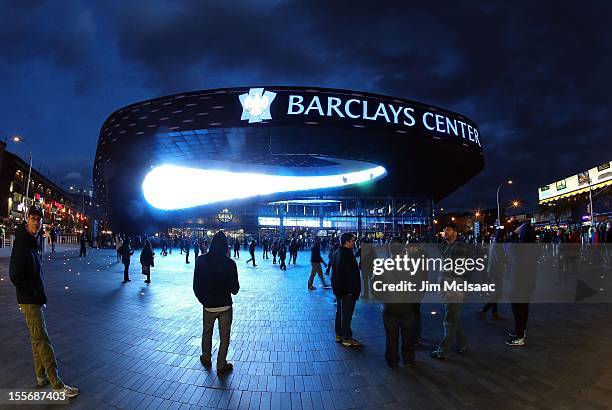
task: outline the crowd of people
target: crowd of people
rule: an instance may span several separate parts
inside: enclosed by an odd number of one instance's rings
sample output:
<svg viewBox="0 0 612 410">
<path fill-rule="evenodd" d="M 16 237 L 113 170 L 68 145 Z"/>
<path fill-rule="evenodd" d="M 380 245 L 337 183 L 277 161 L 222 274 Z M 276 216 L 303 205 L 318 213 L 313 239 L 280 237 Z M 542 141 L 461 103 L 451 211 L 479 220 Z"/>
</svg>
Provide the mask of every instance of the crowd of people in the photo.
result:
<svg viewBox="0 0 612 410">
<path fill-rule="evenodd" d="M 161 239 L 161 257 L 170 255 L 176 244 L 188 265 L 190 252 L 194 252 L 193 292 L 203 307 L 203 323 L 201 364 L 209 369 L 212 365 L 212 338 L 214 325 L 218 320 L 220 343 L 216 363 L 217 372 L 221 376 L 234 368 L 227 360 L 233 314 L 232 299 L 240 290 L 236 260 L 240 258 L 241 247 L 250 253 L 246 263 L 257 267 L 255 252 L 259 241 L 262 260 L 271 260 L 283 270 L 297 261 L 298 251 L 309 247 L 311 269 L 307 284 L 308 290 L 314 290 L 314 278 L 318 276 L 324 288 L 331 289 L 335 297 L 336 311 L 334 321 L 335 341 L 348 348 L 357 348 L 363 345 L 353 335 L 351 324 L 357 302 L 362 294 L 370 290 L 368 275 L 364 273 L 363 264 L 373 255 L 362 245 L 375 242 L 389 244 L 386 248 L 390 256 L 406 254 L 411 244 L 420 239 L 411 237 L 358 238 L 350 232 L 333 238 L 303 238 L 295 236 L 286 238 L 229 238 L 220 230 L 211 239 L 183 237 Z M 56 390 L 65 392 L 68 397 L 76 396 L 79 389 L 66 385 L 58 376 L 56 359 L 46 329 L 43 309 L 47 302 L 43 279 L 39 236 L 42 225 L 43 211 L 39 206 L 31 206 L 24 224 L 17 232 L 10 262 L 10 277 L 16 288 L 19 307 L 24 314 L 31 338 L 38 386 L 49 384 Z M 505 271 L 512 270 L 518 291 L 525 293 L 511 302 L 515 326 L 505 343 L 509 346 L 523 346 L 526 342 L 530 294 L 535 287 L 535 276 L 532 271 L 540 254 L 531 247 L 490 246 L 487 271 L 490 281 L 501 283 Z M 413 364 L 417 347 L 421 344 L 421 298 L 408 302 L 382 302 L 382 316 L 386 337 L 385 361 L 390 368 L 397 370 L 401 361 L 405 367 Z M 580 243 L 577 232 L 558 229 L 554 235 L 538 234 L 528 221 L 505 235 L 499 229 L 491 240 L 494 245 L 543 242 L 551 245 L 552 256 L 557 260 L 560 272 L 573 269 L 576 263 L 574 254 L 562 252 L 561 243 Z M 461 314 L 465 300 L 462 292 L 447 292 L 442 298 L 444 311 L 442 339 L 430 355 L 434 359 L 447 360 L 453 348 L 459 354 L 467 353 L 467 339 L 461 324 Z M 463 258 L 459 228 L 451 222 L 444 226 L 440 253 L 446 258 Z M 124 265 L 123 283 L 130 282 L 129 271 L 132 256 L 137 248 L 130 236 L 116 235 L 115 240 L 117 261 Z M 151 283 L 151 269 L 154 265 L 155 253 L 150 239 L 144 239 L 139 259 L 146 284 Z M 493 319 L 501 319 L 497 306 L 500 297 L 496 291 L 478 313 L 484 318 L 491 310 Z M 594 230 L 595 243 L 612 243 L 612 227 L 609 223 Z M 559 281 L 566 280 L 566 274 L 559 273 Z M 327 262 L 321 255 L 327 251 Z"/>
</svg>

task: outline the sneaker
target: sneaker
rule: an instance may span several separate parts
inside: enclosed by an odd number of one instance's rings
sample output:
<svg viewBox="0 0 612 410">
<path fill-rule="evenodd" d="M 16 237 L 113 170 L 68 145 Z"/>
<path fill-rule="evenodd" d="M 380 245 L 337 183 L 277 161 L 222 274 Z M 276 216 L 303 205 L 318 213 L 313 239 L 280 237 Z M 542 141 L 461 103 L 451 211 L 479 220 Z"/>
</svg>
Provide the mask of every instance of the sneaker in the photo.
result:
<svg viewBox="0 0 612 410">
<path fill-rule="evenodd" d="M 509 338 L 516 338 L 519 336 L 514 332 L 509 332 L 508 335 Z M 523 338 L 526 338 L 527 332 L 526 334 L 526 330 L 525 329 Z"/>
<path fill-rule="evenodd" d="M 212 367 L 212 363 L 211 359 L 206 359 L 205 357 L 201 356 L 200 357 L 200 361 L 203 366 L 208 369 Z"/>
<path fill-rule="evenodd" d="M 506 341 L 505 344 L 509 346 L 521 346 L 525 345 L 525 338 L 513 337 L 515 338 L 511 338 Z"/>
<path fill-rule="evenodd" d="M 217 374 L 220 376 L 232 371 L 233 367 L 233 364 L 229 363 L 226 363 L 223 367 L 219 369 L 218 367 L 217 372 Z"/>
<path fill-rule="evenodd" d="M 349 338 L 351 339 L 344 340 L 341 342 L 343 346 L 348 347 L 359 347 L 363 345 L 357 340 L 353 338 Z"/>
<path fill-rule="evenodd" d="M 311 290 L 316 290 L 316 287 L 312 286 L 309 286 L 308 289 Z"/>
<path fill-rule="evenodd" d="M 335 339 L 335 340 L 337 343 L 341 343 L 343 339 L 342 338 L 341 336 L 336 334 Z"/>
<path fill-rule="evenodd" d="M 57 389 L 53 389 L 55 392 L 64 393 L 67 398 L 71 398 L 76 397 L 79 393 L 79 389 L 75 387 L 72 387 L 68 385 L 64 384 L 65 385 L 61 388 Z"/>
<path fill-rule="evenodd" d="M 37 386 L 39 387 L 43 387 L 49 384 L 50 383 L 48 378 L 46 376 L 42 377 L 38 377 L 38 376 L 36 377 L 37 381 Z"/>
<path fill-rule="evenodd" d="M 430 352 L 430 356 L 435 359 L 440 360 L 446 360 L 448 359 L 448 355 L 446 354 L 444 354 L 438 350 L 434 350 Z"/>
</svg>

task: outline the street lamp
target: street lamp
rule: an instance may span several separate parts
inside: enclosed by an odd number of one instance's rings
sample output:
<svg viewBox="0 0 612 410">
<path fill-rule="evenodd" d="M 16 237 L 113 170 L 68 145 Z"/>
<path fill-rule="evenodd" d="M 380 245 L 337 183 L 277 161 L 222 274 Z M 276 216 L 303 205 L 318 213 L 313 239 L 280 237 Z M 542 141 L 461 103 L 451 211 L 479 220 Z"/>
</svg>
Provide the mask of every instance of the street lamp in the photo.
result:
<svg viewBox="0 0 612 410">
<path fill-rule="evenodd" d="M 28 148 L 29 152 L 29 168 L 27 182 L 25 197 L 24 202 L 24 215 L 27 215 L 28 204 L 29 198 L 29 190 L 31 173 L 32 165 L 32 152 L 30 144 L 22 137 L 17 135 L 13 136 L 13 141 L 17 143 L 21 142 L 25 143 Z"/>
<path fill-rule="evenodd" d="M 497 222 L 497 226 L 498 228 L 501 224 L 500 210 L 499 195 L 500 188 L 504 185 L 504 182 L 503 182 L 498 186 L 497 191 L 497 207 L 498 215 Z M 510 185 L 514 182 L 512 180 L 508 180 L 506 183 Z"/>
</svg>

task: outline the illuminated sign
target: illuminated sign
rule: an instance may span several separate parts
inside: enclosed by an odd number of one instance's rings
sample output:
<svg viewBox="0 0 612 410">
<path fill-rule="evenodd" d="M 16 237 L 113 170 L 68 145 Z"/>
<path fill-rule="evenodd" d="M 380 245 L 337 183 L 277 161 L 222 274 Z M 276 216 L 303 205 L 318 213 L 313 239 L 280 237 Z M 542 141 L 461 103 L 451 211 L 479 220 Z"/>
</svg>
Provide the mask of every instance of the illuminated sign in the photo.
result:
<svg viewBox="0 0 612 410">
<path fill-rule="evenodd" d="M 330 96 L 322 98 L 317 95 L 312 96 L 309 102 L 305 102 L 302 95 L 289 95 L 288 115 L 302 115 L 317 114 L 322 117 L 334 117 L 360 119 L 371 121 L 383 121 L 412 128 L 418 122 L 415 118 L 415 108 L 381 102 L 377 104 L 370 101 L 354 98 L 343 99 Z M 466 139 L 480 145 L 477 129 L 464 121 L 441 114 L 426 111 L 420 116 L 419 120 L 424 127 L 431 131 L 452 135 Z"/>
<path fill-rule="evenodd" d="M 338 187 L 343 187 L 376 180 L 386 175 L 385 167 L 369 164 L 371 168 L 355 171 L 326 175 L 306 175 L 302 176 L 269 174 L 252 172 L 238 172 L 214 169 L 207 169 L 191 168 L 173 165 L 163 165 L 155 167 L 145 176 L 142 186 L 144 196 L 148 203 L 159 209 L 170 210 L 183 209 L 230 200 L 243 199 L 264 195 Z M 193 181 L 206 181 L 206 184 L 193 184 Z"/>
<path fill-rule="evenodd" d="M 544 186 L 538 189 L 539 201 L 547 201 L 562 195 L 567 196 L 582 192 L 588 191 L 589 186 L 594 187 L 612 184 L 612 171 L 610 168 L 611 161 L 588 170 Z"/>
<path fill-rule="evenodd" d="M 316 114 L 322 117 L 333 117 L 357 119 L 372 121 L 382 121 L 411 128 L 416 125 L 418 120 L 422 126 L 429 130 L 466 139 L 481 146 L 478 129 L 465 122 L 439 113 L 425 111 L 416 119 L 415 108 L 403 105 L 380 102 L 374 102 L 363 99 L 351 98 L 344 99 L 334 96 L 321 97 L 317 95 L 312 96 L 308 102 L 300 95 L 289 95 L 287 115 L 309 115 Z"/>
<path fill-rule="evenodd" d="M 246 120 L 250 123 L 260 123 L 264 120 L 272 120 L 271 107 L 275 98 L 282 100 L 275 105 L 274 111 L 278 117 L 275 122 L 281 122 L 288 118 L 302 116 L 308 121 L 314 121 L 316 117 L 323 119 L 339 119 L 343 121 L 366 121 L 393 125 L 401 129 L 411 128 L 415 127 L 428 133 L 439 134 L 455 137 L 460 140 L 481 146 L 479 131 L 472 123 L 460 116 L 447 112 L 412 103 L 408 101 L 394 100 L 350 94 L 335 93 L 331 95 L 322 91 L 321 94 L 303 94 L 283 92 L 276 93 L 259 88 L 251 88 L 248 93 L 238 95 L 242 108 L 241 120 Z"/>
<path fill-rule="evenodd" d="M 263 120 L 267 120 L 272 118 L 270 112 L 270 106 L 276 96 L 276 93 L 268 91 L 264 92 L 264 88 L 251 88 L 248 93 L 240 94 L 239 99 L 243 109 L 242 113 L 241 120 L 248 120 L 249 123 L 261 122 Z"/>
<path fill-rule="evenodd" d="M 217 217 L 220 222 L 227 223 L 231 222 L 233 218 L 233 214 L 227 209 L 223 209 L 222 211 L 217 214 Z"/>
</svg>

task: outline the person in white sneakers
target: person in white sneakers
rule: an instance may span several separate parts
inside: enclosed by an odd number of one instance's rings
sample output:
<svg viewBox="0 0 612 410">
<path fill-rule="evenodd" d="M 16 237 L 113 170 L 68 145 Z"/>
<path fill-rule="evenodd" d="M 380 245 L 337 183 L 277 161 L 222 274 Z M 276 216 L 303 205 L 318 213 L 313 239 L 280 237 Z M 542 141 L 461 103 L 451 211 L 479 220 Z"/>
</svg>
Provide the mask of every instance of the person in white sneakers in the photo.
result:
<svg viewBox="0 0 612 410">
<path fill-rule="evenodd" d="M 77 396 L 79 392 L 77 388 L 69 386 L 62 381 L 58 374 L 56 358 L 47 332 L 44 311 L 47 301 L 42 271 L 42 260 L 37 239 L 43 224 L 43 211 L 41 207 L 33 204 L 29 209 L 26 221 L 17 230 L 11 255 L 9 271 L 11 281 L 16 286 L 17 300 L 20 310 L 24 315 L 30 335 L 37 385 L 41 387 L 50 384 L 55 391 L 62 392 L 69 398 Z"/>
</svg>

